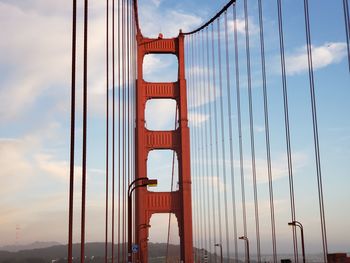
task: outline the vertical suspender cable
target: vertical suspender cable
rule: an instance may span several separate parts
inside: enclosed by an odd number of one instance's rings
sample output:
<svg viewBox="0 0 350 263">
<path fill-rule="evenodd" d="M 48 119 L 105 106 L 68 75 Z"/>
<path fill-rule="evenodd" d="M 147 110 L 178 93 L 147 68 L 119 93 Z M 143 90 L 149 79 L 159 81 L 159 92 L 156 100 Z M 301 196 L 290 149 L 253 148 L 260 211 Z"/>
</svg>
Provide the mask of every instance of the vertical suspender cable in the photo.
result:
<svg viewBox="0 0 350 263">
<path fill-rule="evenodd" d="M 88 34 L 88 0 L 84 0 L 84 48 L 83 55 L 84 59 L 83 64 L 83 134 L 82 157 L 82 196 L 81 219 L 81 251 L 80 255 L 82 263 L 85 261 L 85 218 L 86 196 L 86 169 L 87 163 L 86 165 L 87 147 L 87 56 Z"/>
<path fill-rule="evenodd" d="M 290 131 L 289 124 L 288 100 L 287 86 L 286 77 L 286 71 L 284 51 L 283 27 L 281 0 L 277 0 L 278 10 L 279 35 L 280 47 L 281 66 L 282 72 L 282 80 L 283 92 L 284 104 L 285 126 L 287 151 L 288 168 L 289 178 L 290 197 L 292 222 L 296 220 L 295 211 L 294 189 L 293 178 L 292 160 L 291 153 Z M 293 227 L 293 236 L 294 256 L 294 260 L 298 263 L 298 252 L 296 236 L 296 229 L 297 228 Z"/>
<path fill-rule="evenodd" d="M 127 54 L 126 60 L 126 64 L 127 84 L 127 94 L 126 115 L 127 143 L 127 175 L 128 179 L 127 181 L 127 185 L 129 185 L 131 181 L 129 180 L 131 179 L 130 175 L 130 167 L 131 169 L 130 162 L 130 90 L 131 88 L 130 83 L 131 85 L 130 78 L 130 12 L 129 14 L 130 9 L 129 0 L 127 0 L 126 5 L 126 12 L 127 18 L 126 16 L 127 21 L 126 30 L 126 56 Z"/>
<path fill-rule="evenodd" d="M 312 55 L 311 37 L 310 26 L 309 11 L 308 0 L 304 0 L 304 13 L 305 17 L 306 37 L 307 46 L 308 64 L 309 77 L 310 91 L 311 104 L 312 110 L 313 128 L 314 142 L 315 160 L 317 177 L 318 187 L 319 203 L 320 213 L 321 227 L 323 246 L 323 250 L 324 262 L 327 262 L 327 257 L 328 251 L 326 229 L 325 215 L 324 204 L 323 191 L 322 178 L 321 165 L 320 154 L 319 141 L 318 128 L 317 113 L 316 98 L 314 84 L 313 64 Z"/>
<path fill-rule="evenodd" d="M 210 206 L 210 194 L 209 196 L 210 191 L 209 178 L 210 178 L 209 171 L 209 146 L 210 148 L 208 137 L 208 131 L 209 125 L 207 120 L 205 120 L 205 140 L 206 156 L 205 160 L 206 174 L 206 181 L 205 179 L 206 187 L 207 206 L 208 230 L 208 238 L 207 249 L 209 253 L 211 251 L 212 243 L 211 227 Z M 204 107 L 205 112 L 205 116 L 208 116 L 208 111 L 210 101 L 208 99 L 209 95 L 210 83 L 210 78 L 208 73 L 209 67 L 209 57 L 208 42 L 204 38 L 204 30 L 202 31 L 203 63 L 203 85 L 208 84 L 204 88 L 204 97 L 205 109 Z M 206 38 L 208 35 L 208 28 L 205 28 Z M 205 74 L 207 73 L 207 79 L 205 79 Z M 206 63 L 204 63 L 204 58 L 206 58 Z M 204 70 L 207 69 L 207 72 Z"/>
<path fill-rule="evenodd" d="M 105 188 L 106 186 L 105 207 L 105 263 L 107 263 L 108 259 L 108 225 L 108 198 L 109 178 L 109 0 L 106 0 L 106 184 Z"/>
<path fill-rule="evenodd" d="M 200 121 L 198 121 L 198 128 L 201 129 L 201 154 L 202 152 L 201 162 L 202 172 L 200 173 L 201 179 L 202 196 L 201 199 L 203 207 L 204 235 L 204 244 L 203 248 L 208 250 L 208 237 L 207 232 L 208 228 L 207 221 L 207 211 L 205 202 L 206 192 L 205 184 L 206 176 L 205 177 L 206 171 L 205 145 L 206 141 L 205 134 L 206 134 L 205 127 L 202 126 Z M 203 114 L 205 104 L 204 97 L 205 87 L 204 72 L 203 67 L 204 69 L 204 50 L 203 31 L 199 31 L 199 40 L 200 46 L 199 44 L 198 50 L 200 59 L 199 62 L 199 79 L 200 87 L 198 96 L 200 108 L 202 108 L 200 111 L 200 115 L 204 116 L 204 112 Z"/>
<path fill-rule="evenodd" d="M 170 237 L 171 221 L 171 213 L 169 213 L 168 220 L 167 239 L 166 254 L 166 258 L 165 262 L 168 262 L 169 250 Z M 172 160 L 171 179 L 170 193 L 171 192 L 173 192 L 174 177 L 175 169 L 175 159 L 176 155 L 175 151 L 173 151 Z M 175 119 L 174 130 L 176 130 L 177 126 L 177 125 L 178 108 L 176 104 L 175 115 Z"/>
<path fill-rule="evenodd" d="M 350 26 L 349 9 L 348 0 L 343 0 L 343 7 L 344 15 L 345 29 L 347 45 L 348 57 L 348 61 L 349 71 L 350 73 Z"/>
<path fill-rule="evenodd" d="M 114 263 L 115 252 L 114 248 L 115 240 L 115 0 L 112 0 L 112 86 L 113 84 L 112 91 L 112 145 L 112 228 L 112 242 L 111 247 L 112 245 L 112 251 L 111 255 L 112 259 L 112 263 Z"/>
<path fill-rule="evenodd" d="M 251 153 L 252 166 L 253 184 L 254 202 L 255 214 L 256 236 L 257 256 L 258 262 L 261 262 L 260 243 L 259 217 L 258 196 L 257 189 L 256 174 L 255 151 L 254 127 L 253 108 L 251 78 L 250 50 L 249 35 L 249 28 L 248 11 L 247 0 L 245 0 L 244 3 L 245 28 L 246 46 L 246 56 L 247 66 L 248 88 L 249 111 L 250 129 Z"/>
<path fill-rule="evenodd" d="M 226 68 L 226 76 L 227 98 L 227 114 L 228 118 L 229 138 L 230 163 L 231 176 L 231 180 L 232 206 L 232 210 L 234 243 L 234 250 L 235 260 L 238 260 L 238 247 L 237 240 L 238 242 L 237 229 L 236 209 L 235 190 L 234 166 L 234 161 L 233 144 L 232 135 L 233 131 L 232 127 L 231 95 L 231 90 L 230 69 L 229 56 L 228 33 L 227 16 L 227 12 L 224 13 L 225 25 L 225 46 Z"/>
<path fill-rule="evenodd" d="M 192 134 L 192 138 L 194 138 L 191 142 L 192 144 L 191 149 L 192 153 L 191 157 L 194 161 L 192 167 L 191 165 L 193 180 L 193 201 L 195 205 L 194 208 L 194 239 L 195 247 L 198 247 L 198 225 L 197 206 L 198 208 L 197 201 L 197 185 L 195 181 L 195 168 L 196 170 L 195 162 L 195 158 L 196 154 L 195 149 L 195 145 L 196 139 L 194 125 L 194 115 L 191 120 L 192 125 L 192 129 L 189 130 Z M 194 35 L 190 35 L 191 39 L 190 40 L 190 70 L 190 85 L 191 85 L 189 89 L 190 95 L 189 97 L 191 101 L 192 107 L 195 105 L 193 97 L 194 77 L 193 71 L 194 67 Z M 195 256 L 197 259 L 197 250 L 195 250 Z"/>
<path fill-rule="evenodd" d="M 224 115 L 223 96 L 222 71 L 221 50 L 221 42 L 220 21 L 220 16 L 217 20 L 218 29 L 217 33 L 218 35 L 218 54 L 219 78 L 220 100 L 220 116 L 221 120 L 222 152 L 222 160 L 224 191 L 224 209 L 225 219 L 224 217 L 225 222 L 226 252 L 227 258 L 229 258 L 230 252 L 229 238 L 228 227 L 228 218 L 227 211 L 228 213 L 227 192 L 226 167 L 225 145 L 225 134 Z"/>
<path fill-rule="evenodd" d="M 240 166 L 241 186 L 242 204 L 242 208 L 243 228 L 244 236 L 247 236 L 246 210 L 245 193 L 245 189 L 244 166 L 243 154 L 242 131 L 241 110 L 240 89 L 239 66 L 238 40 L 237 20 L 236 9 L 236 5 L 234 5 L 233 8 L 234 31 L 235 58 L 235 65 L 236 73 L 235 71 L 236 78 L 236 82 L 237 104 L 237 122 L 238 126 L 239 144 Z M 245 244 L 245 251 L 247 251 L 246 241 Z"/>
<path fill-rule="evenodd" d="M 204 245 L 203 239 L 205 231 L 204 221 L 203 206 L 202 189 L 201 184 L 202 186 L 201 179 L 202 172 L 201 161 L 201 142 L 202 136 L 201 131 L 198 124 L 199 123 L 199 119 L 198 114 L 195 114 L 195 121 L 197 132 L 197 177 L 197 183 L 198 187 L 197 190 L 199 206 L 199 216 L 200 230 L 199 234 L 200 248 L 202 249 Z M 194 96 L 196 107 L 200 108 L 199 92 L 200 84 L 201 86 L 199 73 L 200 61 L 200 51 L 199 47 L 200 43 L 199 34 L 201 33 L 197 33 L 196 36 L 196 57 L 197 55 L 196 62 L 196 67 L 197 71 L 195 75 L 196 76 L 196 80 L 195 89 L 198 93 L 194 93 Z"/>
<path fill-rule="evenodd" d="M 120 49 L 121 31 L 120 0 L 118 0 L 118 30 L 117 34 L 118 36 L 117 41 L 118 63 L 118 208 L 117 231 L 118 235 L 117 240 L 117 262 L 119 263 L 122 255 L 121 250 L 121 233 L 122 229 L 121 227 L 122 219 L 121 221 L 122 208 L 121 199 L 122 201 L 121 190 L 121 135 L 121 54 Z"/>
<path fill-rule="evenodd" d="M 218 209 L 217 207 L 218 213 L 219 237 L 219 243 L 222 244 L 222 233 L 221 214 L 221 208 L 220 187 L 220 180 L 219 173 L 220 175 L 219 162 L 219 154 L 218 123 L 217 105 L 216 98 L 217 100 L 216 87 L 216 65 L 215 61 L 216 57 L 215 58 L 214 27 L 214 23 L 212 23 L 211 32 L 212 30 L 212 53 L 213 73 L 213 77 L 214 103 L 215 126 L 215 144 L 216 162 L 217 184 L 217 195 L 218 199 L 217 201 Z"/>
<path fill-rule="evenodd" d="M 266 78 L 265 48 L 264 45 L 264 35 L 263 18 L 262 1 L 258 0 L 259 17 L 260 39 L 261 63 L 262 79 L 263 85 L 264 109 L 265 132 L 266 152 L 267 163 L 268 171 L 269 193 L 270 206 L 271 228 L 272 239 L 273 257 L 273 263 L 277 263 L 276 235 L 275 224 L 274 204 L 273 189 L 272 176 L 271 159 L 270 136 L 269 126 L 268 103 Z"/>
<path fill-rule="evenodd" d="M 211 192 L 211 199 L 213 223 L 213 243 L 216 244 L 216 218 L 215 211 L 216 213 L 215 206 L 215 192 L 214 185 L 215 187 L 214 169 L 213 140 L 212 109 L 212 91 L 214 87 L 214 79 L 210 77 L 210 66 L 209 33 L 209 29 L 207 26 L 206 31 L 207 53 L 207 58 L 208 64 L 207 68 L 208 84 L 209 106 L 209 124 L 210 128 L 209 132 L 210 144 L 210 157 L 211 179 L 211 185 L 212 183 Z M 215 263 L 217 262 L 217 255 L 216 250 L 215 248 L 214 253 Z"/>
<path fill-rule="evenodd" d="M 75 100 L 76 78 L 76 42 L 77 36 L 76 32 L 77 22 L 77 1 L 73 0 L 72 21 L 72 51 L 71 57 L 72 55 L 71 68 L 71 109 L 70 140 L 70 169 L 69 192 L 69 208 L 68 245 L 68 262 L 72 263 L 72 253 L 73 231 L 73 210 L 74 188 L 74 177 L 75 155 Z"/>
<path fill-rule="evenodd" d="M 194 116 L 193 114 L 192 121 L 192 127 L 191 131 L 194 139 L 193 141 L 192 139 L 193 147 L 191 147 L 192 153 L 192 160 L 194 160 L 194 165 L 192 165 L 192 173 L 194 181 L 193 186 L 194 194 L 193 192 L 195 208 L 194 210 L 195 214 L 194 218 L 195 230 L 195 247 L 198 247 L 195 251 L 195 256 L 197 259 L 197 255 L 199 244 L 198 240 L 199 232 L 198 202 L 197 193 L 196 172 L 197 167 L 196 166 L 196 141 L 197 135 L 196 137 L 195 122 Z M 191 97 L 190 95 L 192 107 L 195 107 L 194 94 L 195 81 L 194 68 L 195 68 L 194 45 L 195 35 L 190 35 L 191 37 L 191 67 L 190 65 L 191 71 L 191 78 L 190 76 L 191 82 L 191 88 L 189 89 L 191 92 Z"/>
<path fill-rule="evenodd" d="M 126 102 L 125 95 L 125 88 L 126 90 L 125 79 L 125 0 L 122 0 L 122 7 L 121 5 L 122 13 L 122 20 L 121 25 L 122 33 L 122 40 L 121 38 L 122 46 L 121 50 L 122 56 L 122 115 L 121 119 L 122 125 L 122 174 L 123 178 L 122 189 L 123 214 L 122 238 L 123 242 L 123 261 L 127 258 L 126 252 L 126 231 L 127 227 L 126 216 L 126 208 L 127 210 L 126 203 L 126 170 L 125 165 L 126 167 L 125 148 L 126 150 L 125 143 L 125 106 Z"/>
</svg>

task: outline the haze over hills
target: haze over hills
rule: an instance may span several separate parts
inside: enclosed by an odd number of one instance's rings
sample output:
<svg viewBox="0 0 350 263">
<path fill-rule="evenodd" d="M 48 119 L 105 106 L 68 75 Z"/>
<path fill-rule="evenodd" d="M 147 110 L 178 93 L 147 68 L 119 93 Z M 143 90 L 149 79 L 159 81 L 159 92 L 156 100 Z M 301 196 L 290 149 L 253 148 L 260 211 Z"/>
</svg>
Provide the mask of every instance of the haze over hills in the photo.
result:
<svg viewBox="0 0 350 263">
<path fill-rule="evenodd" d="M 32 263 L 51 262 L 54 260 L 59 260 L 57 262 L 66 262 L 67 249 L 67 245 L 60 245 L 56 245 L 39 248 L 19 250 L 20 251 L 9 251 L 9 249 L 13 250 L 15 246 L 10 246 L 2 247 L 0 253 L 0 263 L 15 263 L 34 262 Z M 87 258 L 87 262 L 103 262 L 105 244 L 101 242 L 102 243 L 87 243 L 85 247 L 85 254 Z M 164 262 L 164 258 L 166 253 L 166 244 L 157 244 L 149 243 L 149 250 L 150 262 Z M 175 260 L 178 258 L 179 252 L 179 246 L 170 244 L 169 247 L 169 256 Z M 73 244 L 73 257 L 78 259 L 80 252 L 80 244 Z M 49 245 L 51 242 L 35 242 L 35 243 L 21 247 L 42 246 Z M 109 244 L 109 254 L 110 252 L 111 244 Z M 117 251 L 117 245 L 115 245 L 115 251 Z M 7 251 L 4 251 L 4 247 L 8 249 Z M 53 243 L 57 244 L 56 242 L 52 242 Z"/>
<path fill-rule="evenodd" d="M 50 263 L 55 262 L 57 263 L 66 262 L 67 249 L 67 245 L 63 245 L 56 242 L 36 242 L 26 245 L 17 245 L 0 247 L 0 263 L 43 263 L 48 262 Z M 104 258 L 105 244 L 101 242 L 97 242 L 93 243 L 87 243 L 85 247 L 86 262 L 104 262 Z M 149 263 L 165 262 L 166 250 L 167 245 L 164 243 L 149 243 Z M 168 262 L 179 262 L 180 249 L 178 245 L 169 244 L 169 255 Z M 206 262 L 215 262 L 215 256 L 204 250 L 196 249 L 196 254 L 200 256 L 203 261 L 205 257 L 209 260 Z M 73 244 L 73 257 L 76 259 L 72 262 L 80 262 L 79 256 L 80 254 L 80 244 Z M 307 262 L 314 262 L 321 263 L 322 254 L 315 254 L 313 255 L 307 255 Z M 272 255 L 262 255 L 263 262 L 268 262 L 272 259 Z M 283 258 L 293 258 L 293 255 L 278 255 L 279 260 Z M 235 262 L 244 262 L 244 254 L 239 254 L 239 261 Z M 251 262 L 254 262 L 254 255 L 251 255 Z M 111 244 L 109 244 L 109 255 L 111 252 Z M 115 245 L 115 253 L 116 253 L 118 245 Z M 223 262 L 227 262 L 226 258 Z"/>
<path fill-rule="evenodd" d="M 27 250 L 36 249 L 45 248 L 53 246 L 61 245 L 61 243 L 57 242 L 43 242 L 38 241 L 28 244 L 16 244 L 3 246 L 1 247 L 0 245 L 0 251 L 16 252 L 22 250 Z"/>
</svg>

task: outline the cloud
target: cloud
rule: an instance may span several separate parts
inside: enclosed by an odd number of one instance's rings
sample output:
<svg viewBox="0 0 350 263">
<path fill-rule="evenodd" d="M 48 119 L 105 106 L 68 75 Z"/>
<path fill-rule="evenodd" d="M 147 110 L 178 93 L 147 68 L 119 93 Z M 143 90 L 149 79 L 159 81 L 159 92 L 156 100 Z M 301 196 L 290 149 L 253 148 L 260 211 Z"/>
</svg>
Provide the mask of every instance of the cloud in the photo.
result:
<svg viewBox="0 0 350 263">
<path fill-rule="evenodd" d="M 320 46 L 312 46 L 312 52 L 313 66 L 314 70 L 320 69 L 328 66 L 334 64 L 340 63 L 346 56 L 347 52 L 347 48 L 346 43 L 340 42 L 330 42 L 324 44 Z M 288 54 L 286 57 L 286 66 L 287 74 L 292 75 L 303 73 L 308 70 L 308 66 L 307 53 L 306 46 L 298 49 L 293 53 Z"/>
<path fill-rule="evenodd" d="M 168 99 L 155 99 L 153 100 L 149 100 L 146 105 L 145 117 L 146 121 L 146 128 L 153 130 L 174 130 L 175 124 L 175 117 L 176 101 Z"/>
<path fill-rule="evenodd" d="M 160 3 L 161 5 L 162 0 L 152 0 L 152 3 L 157 7 L 159 7 Z"/>
<path fill-rule="evenodd" d="M 189 122 L 194 126 L 198 127 L 202 125 L 204 123 L 209 119 L 209 115 L 205 114 L 198 113 L 194 112 L 189 112 L 188 115 Z"/>
<path fill-rule="evenodd" d="M 140 25 L 143 35 L 149 37 L 157 37 L 161 31 L 165 37 L 174 37 L 178 35 L 180 29 L 182 29 L 184 32 L 189 31 L 198 26 L 202 23 L 202 19 L 194 14 L 190 13 L 186 13 L 181 11 L 166 9 L 161 12 L 157 9 L 155 9 L 153 5 L 149 5 L 149 1 L 145 1 L 145 2 L 141 4 L 139 9 Z M 159 2 L 159 0 L 152 0 L 152 3 L 154 4 Z M 158 22 L 163 21 L 160 23 Z"/>
<path fill-rule="evenodd" d="M 148 81 L 161 82 L 173 82 L 177 81 L 178 77 L 178 63 L 177 59 L 175 55 L 159 55 L 151 54 L 145 56 L 143 62 L 143 71 L 144 69 L 143 76 L 144 80 Z"/>
<path fill-rule="evenodd" d="M 272 179 L 275 180 L 288 176 L 287 158 L 285 155 L 281 155 L 276 158 L 272 160 Z M 267 166 L 266 159 L 260 158 L 256 158 L 256 174 L 258 183 L 268 183 Z M 294 173 L 296 173 L 307 165 L 308 157 L 305 153 L 297 152 L 292 154 L 293 166 Z M 251 166 L 250 157 L 246 157 L 244 167 L 245 174 L 250 175 L 252 174 L 252 170 Z M 238 160 L 235 164 L 235 167 L 239 168 L 239 163 Z M 247 176 L 248 179 L 252 181 L 252 176 Z"/>
<path fill-rule="evenodd" d="M 248 17 L 249 33 L 250 35 L 254 35 L 258 33 L 259 31 L 259 29 L 254 20 L 252 17 Z M 236 21 L 237 33 L 245 35 L 245 19 L 243 19 L 237 18 Z M 229 20 L 228 23 L 228 29 L 230 33 L 234 33 L 234 20 Z"/>
</svg>

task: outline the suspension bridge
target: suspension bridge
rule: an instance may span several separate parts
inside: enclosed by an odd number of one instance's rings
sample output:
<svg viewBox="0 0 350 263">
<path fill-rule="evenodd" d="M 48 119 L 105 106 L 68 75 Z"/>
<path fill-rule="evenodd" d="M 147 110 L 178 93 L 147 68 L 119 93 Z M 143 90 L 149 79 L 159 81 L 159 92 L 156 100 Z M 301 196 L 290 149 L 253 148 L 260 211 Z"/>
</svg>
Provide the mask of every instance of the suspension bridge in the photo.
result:
<svg viewBox="0 0 350 263">
<path fill-rule="evenodd" d="M 317 13 L 315 1 L 301 0 L 297 4 L 303 9 L 294 22 L 304 44 L 300 56 L 306 73 L 303 82 L 290 77 L 298 73 L 299 60 L 286 51 L 285 0 L 265 1 L 231 0 L 199 27 L 187 32 L 180 30 L 177 37 L 167 38 L 161 33 L 155 39 L 143 35 L 137 0 L 106 0 L 105 45 L 105 123 L 98 129 L 105 129 L 105 215 L 105 262 L 149 262 L 148 245 L 152 216 L 160 213 L 169 215 L 167 223 L 168 235 L 165 262 L 173 262 L 169 254 L 170 228 L 176 226 L 181 250 L 176 262 L 308 262 L 308 247 L 304 242 L 311 228 L 313 237 L 319 245 L 319 262 L 350 262 L 348 257 L 329 247 L 327 221 L 327 199 L 331 194 L 324 191 L 325 177 L 333 176 L 329 169 L 323 170 L 331 160 L 321 157 L 321 149 L 327 142 L 321 135 L 327 124 L 320 124 L 318 120 L 328 113 L 319 102 L 324 83 L 331 83 L 315 73 L 321 63 L 315 56 L 321 51 L 313 41 L 313 30 L 322 31 L 310 16 Z M 82 154 L 82 176 L 80 229 L 80 262 L 85 262 L 86 222 L 86 187 L 89 182 L 87 167 L 87 153 L 89 94 L 88 76 L 89 14 L 89 0 L 84 0 L 81 6 L 74 0 L 73 7 L 71 98 L 71 119 L 68 262 L 73 262 L 74 202 L 74 183 L 77 151 Z M 325 48 L 330 52 L 341 46 L 345 59 L 338 67 L 348 81 L 350 69 L 350 23 L 348 0 L 328 1 L 329 9 L 337 2 L 343 42 L 329 42 Z M 177 63 L 176 72 L 177 80 L 170 82 L 159 80 L 145 81 L 143 61 L 150 54 L 175 56 Z M 147 106 L 154 100 L 173 100 L 175 107 L 169 117 L 172 128 L 165 130 L 153 129 L 146 117 Z M 157 191 L 152 187 L 162 180 L 163 174 L 149 172 L 150 152 L 171 150 L 171 175 L 166 183 L 170 191 Z M 82 149 L 76 149 L 76 79 L 78 74 L 82 74 L 83 105 L 82 120 Z M 309 149 L 307 161 L 293 149 L 293 138 Z M 266 37 L 266 13 L 274 17 L 273 32 Z M 81 73 L 77 69 L 77 51 L 83 54 Z M 325 85 L 327 89 L 348 94 L 338 86 Z M 83 27 L 83 38 L 79 39 L 76 32 L 81 23 Z M 282 248 L 291 251 L 290 258 L 283 258 Z M 344 217 L 340 210 L 350 210 L 339 206 L 339 217 Z M 290 115 L 293 110 L 298 110 L 297 118 Z M 271 57 L 271 46 L 276 52 L 277 56 Z M 153 115 L 166 110 L 158 107 Z M 284 203 L 279 203 L 283 193 L 286 198 Z M 344 229 L 348 237 L 350 229 Z M 177 224 L 170 223 L 175 217 Z"/>
</svg>

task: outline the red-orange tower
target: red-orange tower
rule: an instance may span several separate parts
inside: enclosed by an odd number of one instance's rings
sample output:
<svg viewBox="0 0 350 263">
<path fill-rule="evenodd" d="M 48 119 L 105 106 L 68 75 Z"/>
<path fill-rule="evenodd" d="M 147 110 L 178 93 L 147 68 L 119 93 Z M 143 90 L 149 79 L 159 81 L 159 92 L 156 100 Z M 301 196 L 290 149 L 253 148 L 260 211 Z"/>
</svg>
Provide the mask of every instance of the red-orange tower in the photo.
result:
<svg viewBox="0 0 350 263">
<path fill-rule="evenodd" d="M 136 178 L 147 177 L 147 160 L 150 150 L 163 149 L 173 150 L 177 153 L 179 169 L 179 190 L 172 192 L 151 192 L 144 188 L 138 188 L 136 193 L 135 206 L 135 223 L 136 241 L 139 246 L 139 251 L 137 258 L 140 262 L 144 263 L 148 262 L 148 243 L 149 228 L 144 226 L 149 225 L 152 214 L 159 213 L 174 213 L 178 220 L 182 262 L 188 263 L 193 262 L 192 221 L 191 194 L 190 157 L 190 149 L 189 132 L 187 114 L 187 104 L 184 55 L 184 36 L 181 32 L 177 38 L 163 39 L 164 38 L 152 39 L 143 37 L 139 31 L 137 34 L 137 76 L 136 99 Z M 174 99 L 177 103 L 179 119 L 179 124 L 177 129 L 172 131 L 150 131 L 145 128 L 145 110 L 146 102 L 151 99 Z M 143 59 L 146 54 L 173 54 L 177 56 L 178 60 L 178 81 L 173 83 L 152 83 L 143 81 Z M 149 179 L 155 176 L 149 175 Z"/>
</svg>

